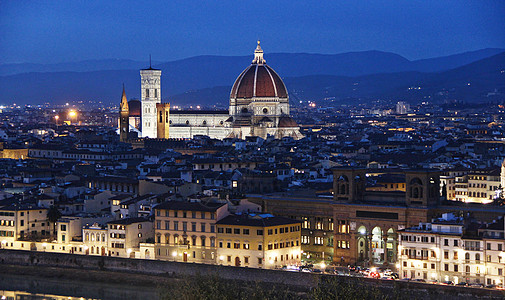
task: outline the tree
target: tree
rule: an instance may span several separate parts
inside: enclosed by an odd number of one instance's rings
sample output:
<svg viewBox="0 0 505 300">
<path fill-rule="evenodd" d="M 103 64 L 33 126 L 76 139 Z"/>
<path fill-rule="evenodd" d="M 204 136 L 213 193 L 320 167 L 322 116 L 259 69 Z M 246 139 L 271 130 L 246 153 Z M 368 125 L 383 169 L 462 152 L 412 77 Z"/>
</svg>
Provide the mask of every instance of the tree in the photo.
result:
<svg viewBox="0 0 505 300">
<path fill-rule="evenodd" d="M 53 223 L 53 234 L 56 235 L 56 223 L 58 220 L 62 215 L 60 211 L 54 206 L 51 206 L 48 211 L 47 217 L 50 222 Z"/>
</svg>

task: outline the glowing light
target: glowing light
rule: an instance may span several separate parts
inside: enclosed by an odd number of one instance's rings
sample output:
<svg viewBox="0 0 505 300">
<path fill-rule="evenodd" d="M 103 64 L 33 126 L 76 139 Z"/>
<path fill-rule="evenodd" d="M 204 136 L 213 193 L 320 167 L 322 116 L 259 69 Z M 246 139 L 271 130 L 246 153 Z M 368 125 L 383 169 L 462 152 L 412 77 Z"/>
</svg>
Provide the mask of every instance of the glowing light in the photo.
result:
<svg viewBox="0 0 505 300">
<path fill-rule="evenodd" d="M 127 249 L 127 254 L 130 255 L 132 251 L 132 249 Z"/>
<path fill-rule="evenodd" d="M 222 255 L 218 258 L 222 261 L 224 260 L 224 256 Z"/>
<path fill-rule="evenodd" d="M 269 261 L 270 264 L 273 264 L 274 262 L 271 258 Z"/>
<path fill-rule="evenodd" d="M 176 257 L 177 255 L 177 251 L 173 251 L 172 254 L 173 257 Z"/>
<path fill-rule="evenodd" d="M 401 265 L 398 263 L 396 265 L 397 270 L 398 269 L 399 269 Z"/>
<path fill-rule="evenodd" d="M 326 268 L 326 264 L 323 262 L 322 261 L 320 265 L 322 269 L 325 269 Z"/>
<path fill-rule="evenodd" d="M 374 267 L 370 269 L 371 272 L 375 272 L 378 270 Z"/>
<path fill-rule="evenodd" d="M 360 234 L 364 235 L 366 232 L 365 228 L 361 228 L 359 231 Z"/>
<path fill-rule="evenodd" d="M 84 249 L 85 251 L 89 249 L 89 247 L 88 246 L 84 246 Z"/>
<path fill-rule="evenodd" d="M 43 243 L 42 245 L 45 249 L 47 247 L 47 243 Z"/>
<path fill-rule="evenodd" d="M 57 115 L 53 117 L 55 118 L 53 119 L 58 120 L 59 118 L 59 116 Z"/>
<path fill-rule="evenodd" d="M 70 111 L 68 115 L 70 116 L 68 117 L 75 117 L 77 113 L 76 112 L 72 110 L 73 111 Z"/>
</svg>

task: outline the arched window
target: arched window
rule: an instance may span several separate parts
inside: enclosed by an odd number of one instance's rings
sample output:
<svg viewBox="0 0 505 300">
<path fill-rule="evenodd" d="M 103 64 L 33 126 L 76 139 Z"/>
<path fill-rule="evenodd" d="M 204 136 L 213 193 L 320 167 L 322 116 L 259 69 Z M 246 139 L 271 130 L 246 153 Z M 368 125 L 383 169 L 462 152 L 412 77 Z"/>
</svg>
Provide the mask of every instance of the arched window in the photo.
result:
<svg viewBox="0 0 505 300">
<path fill-rule="evenodd" d="M 86 241 L 89 241 L 89 233 L 86 233 L 85 238 Z"/>
<path fill-rule="evenodd" d="M 417 187 L 413 187 L 412 190 L 412 198 L 419 198 L 419 189 Z"/>
<path fill-rule="evenodd" d="M 96 237 L 97 241 L 100 242 L 100 234 L 98 233 L 97 232 Z"/>
<path fill-rule="evenodd" d="M 105 242 L 105 235 L 106 234 L 102 233 L 102 242 Z"/>
<path fill-rule="evenodd" d="M 468 260 L 470 259 L 470 254 L 468 253 L 465 254 L 465 259 Z"/>
<path fill-rule="evenodd" d="M 470 273 L 470 266 L 466 266 L 466 272 L 469 273 Z"/>
<path fill-rule="evenodd" d="M 476 254 L 475 255 L 475 259 L 476 261 L 480 261 L 480 254 L 478 253 Z"/>
</svg>

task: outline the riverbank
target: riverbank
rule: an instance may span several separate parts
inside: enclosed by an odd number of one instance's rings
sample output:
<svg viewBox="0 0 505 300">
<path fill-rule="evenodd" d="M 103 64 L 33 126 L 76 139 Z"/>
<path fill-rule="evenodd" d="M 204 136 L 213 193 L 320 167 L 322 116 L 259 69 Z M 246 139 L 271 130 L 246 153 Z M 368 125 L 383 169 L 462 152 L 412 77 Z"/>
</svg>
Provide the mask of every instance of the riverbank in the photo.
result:
<svg viewBox="0 0 505 300">
<path fill-rule="evenodd" d="M 140 274 L 128 274 L 128 276 L 123 276 L 117 272 L 97 271 L 88 271 L 84 272 L 66 268 L 31 266 L 9 265 L 3 264 L 0 268 L 0 293 L 8 298 L 10 296 L 19 299 L 19 295 L 49 295 L 67 298 L 68 297 L 76 298 L 117 300 L 130 299 L 160 299 L 161 286 L 169 281 L 173 281 L 173 279 L 160 277 L 155 282 L 152 277 Z M 32 299 L 24 297 L 23 299 Z"/>
<path fill-rule="evenodd" d="M 133 286 L 151 293 L 150 297 L 142 299 L 155 299 L 153 295 L 162 292 L 162 298 L 170 299 L 172 294 L 189 295 L 195 291 L 204 293 L 208 290 L 217 291 L 216 287 L 220 287 L 222 292 L 218 292 L 217 295 L 228 293 L 230 299 L 234 299 L 232 292 L 240 293 L 260 291 L 268 299 L 275 298 L 269 293 L 298 295 L 295 298 L 336 299 L 332 296 L 344 292 L 343 296 L 355 295 L 354 299 L 360 299 L 366 293 L 372 293 L 372 299 L 497 299 L 505 299 L 504 291 L 428 284 L 412 282 L 381 280 L 366 278 L 346 277 L 274 270 L 266 270 L 249 268 L 162 261 L 120 258 L 103 256 L 91 256 L 10 250 L 0 250 L 0 266 L 2 273 L 43 278 L 68 280 L 78 282 L 110 284 L 128 288 Z M 191 299 L 199 299 L 197 295 L 193 295 Z M 129 299 L 136 299 L 131 297 L 125 297 Z"/>
</svg>

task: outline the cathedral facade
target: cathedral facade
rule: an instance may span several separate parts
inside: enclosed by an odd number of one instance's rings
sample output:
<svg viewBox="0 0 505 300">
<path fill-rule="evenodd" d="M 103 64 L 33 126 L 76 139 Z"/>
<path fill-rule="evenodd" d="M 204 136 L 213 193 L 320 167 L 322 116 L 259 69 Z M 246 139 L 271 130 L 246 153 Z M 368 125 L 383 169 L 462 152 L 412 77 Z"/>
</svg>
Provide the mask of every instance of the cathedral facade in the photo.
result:
<svg viewBox="0 0 505 300">
<path fill-rule="evenodd" d="M 170 104 L 161 104 L 161 70 L 149 68 L 140 71 L 141 79 L 141 128 L 139 128 L 142 137 L 151 138 L 192 138 L 198 135 L 205 135 L 215 139 L 234 138 L 239 138 L 243 139 L 249 136 L 256 136 L 264 138 L 270 135 L 276 138 L 291 137 L 298 140 L 303 137 L 296 122 L 290 117 L 288 92 L 281 78 L 271 67 L 266 64 L 259 40 L 254 53 L 254 58 L 251 64 L 237 77 L 230 93 L 230 103 L 229 110 L 220 111 L 182 110 L 170 110 Z"/>
</svg>

